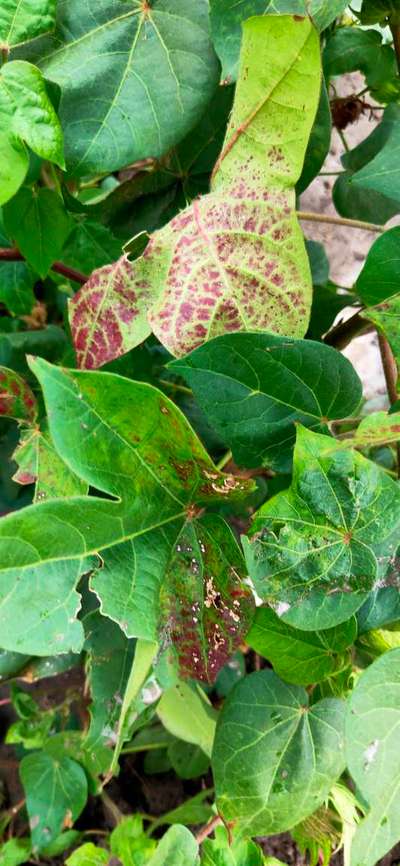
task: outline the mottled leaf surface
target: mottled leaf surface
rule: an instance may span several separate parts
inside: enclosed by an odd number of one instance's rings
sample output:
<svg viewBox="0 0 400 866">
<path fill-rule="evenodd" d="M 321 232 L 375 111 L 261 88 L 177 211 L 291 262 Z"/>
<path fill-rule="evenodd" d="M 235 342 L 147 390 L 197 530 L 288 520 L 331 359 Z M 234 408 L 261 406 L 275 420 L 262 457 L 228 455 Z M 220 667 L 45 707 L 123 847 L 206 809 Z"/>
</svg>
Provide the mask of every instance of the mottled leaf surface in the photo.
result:
<svg viewBox="0 0 400 866">
<path fill-rule="evenodd" d="M 56 29 L 54 35 L 38 42 L 32 51 L 32 56 L 47 77 L 61 87 L 60 115 L 65 133 L 66 156 L 69 171 L 79 176 L 92 173 L 107 173 L 140 159 L 161 156 L 188 132 L 201 115 L 211 97 L 217 81 L 217 64 L 208 33 L 208 6 L 205 0 L 153 0 L 145 4 L 137 0 L 129 4 L 122 0 L 107 0 L 99 6 L 97 0 L 62 0 L 57 5 Z"/>
<path fill-rule="evenodd" d="M 344 702 L 326 698 L 309 707 L 307 693 L 302 687 L 285 684 L 273 671 L 264 670 L 246 677 L 228 695 L 218 720 L 212 758 L 218 809 L 225 821 L 232 821 L 237 831 L 248 836 L 276 833 L 288 830 L 317 809 L 324 800 L 331 786 L 344 770 Z"/>
<path fill-rule="evenodd" d="M 5 45 L 11 48 L 50 31 L 53 29 L 55 22 L 56 0 L 2 0 L 0 12 L 0 41 Z"/>
<path fill-rule="evenodd" d="M 351 593 L 362 602 L 364 593 L 372 589 L 378 580 L 383 582 L 397 550 L 400 516 L 400 492 L 397 483 L 376 465 L 356 452 L 343 449 L 332 439 L 299 427 L 294 457 L 294 471 L 291 487 L 268 501 L 257 513 L 249 539 L 243 538 L 246 561 L 258 594 L 273 605 L 279 615 L 287 614 L 292 604 L 308 600 L 307 624 L 299 626 L 309 629 L 333 626 L 343 620 L 341 604 L 348 605 Z M 321 593 L 326 598 L 325 609 L 327 622 L 321 623 L 320 612 Z M 315 601 L 317 602 L 315 620 L 312 613 Z M 391 573 L 387 580 L 396 580 Z"/>
<path fill-rule="evenodd" d="M 72 224 L 61 199 L 55 191 L 47 188 L 34 189 L 24 186 L 4 208 L 4 221 L 7 231 L 34 270 L 43 278 L 46 276 L 53 262 L 59 258 L 65 241 L 72 228 Z"/>
<path fill-rule="evenodd" d="M 45 81 L 39 69 L 26 61 L 15 60 L 2 66 L 0 77 L 0 154 L 1 158 L 0 181 L 0 204 L 6 202 L 15 194 L 25 178 L 29 163 L 27 145 L 39 156 L 64 167 L 63 146 L 63 136 L 60 124 L 46 88 Z"/>
<path fill-rule="evenodd" d="M 88 369 L 97 367 L 128 351 L 131 347 L 132 330 L 134 331 L 137 343 L 141 343 L 148 335 L 150 331 L 146 313 L 146 306 L 149 299 L 149 289 L 145 284 L 141 285 L 135 278 L 134 267 L 125 255 L 115 262 L 104 266 L 94 272 L 69 303 L 70 324 L 79 367 Z"/>
<path fill-rule="evenodd" d="M 0 366 L 0 417 L 10 417 L 26 424 L 32 423 L 35 421 L 37 413 L 37 406 L 36 399 L 31 389 L 21 376 L 12 370 L 6 367 Z"/>
<path fill-rule="evenodd" d="M 270 661 L 277 675 L 283 678 L 286 682 L 304 685 L 321 681 L 341 670 L 350 660 L 349 654 L 343 655 L 355 639 L 357 634 L 357 622 L 354 616 L 346 622 L 331 629 L 313 632 L 296 629 L 286 624 L 270 607 L 262 607 L 257 609 L 254 621 L 246 640 L 250 647 Z"/>
<path fill-rule="evenodd" d="M 213 682 L 217 673 L 225 664 L 243 640 L 251 621 L 254 603 L 251 591 L 242 581 L 246 575 L 242 554 L 228 525 L 216 515 L 209 515 L 194 523 L 185 525 L 175 545 L 162 587 L 161 602 L 161 634 L 172 642 L 178 659 L 181 676 L 187 676 L 200 681 Z"/>
<path fill-rule="evenodd" d="M 222 80 L 236 80 L 237 75 L 243 22 L 250 17 L 267 14 L 311 16 L 317 28 L 322 31 L 340 14 L 345 10 L 346 4 L 345 0 L 238 0 L 210 0 L 210 16 L 213 41 L 222 65 Z"/>
<path fill-rule="evenodd" d="M 68 757 L 64 757 L 60 760 L 56 760 L 45 752 L 37 751 L 23 758 L 20 765 L 20 774 L 26 797 L 33 849 L 36 853 L 51 843 L 59 834 L 63 827 L 64 821 L 76 820 L 86 804 L 87 794 L 87 782 L 85 772 L 77 762 Z"/>
<path fill-rule="evenodd" d="M 230 448 L 238 465 L 248 466 L 269 465 L 282 471 L 290 470 L 296 421 L 315 429 L 323 430 L 327 420 L 347 417 L 357 409 L 361 399 L 361 383 L 352 365 L 336 350 L 317 342 L 280 337 L 265 333 L 223 335 L 196 349 L 183 359 L 170 363 L 170 369 L 183 377 L 189 385 L 211 424 Z"/>
<path fill-rule="evenodd" d="M 366 260 L 356 283 L 356 291 L 365 305 L 376 305 L 398 293 L 400 280 L 400 227 L 396 226 L 378 237 L 369 250 Z"/>
<path fill-rule="evenodd" d="M 360 423 L 352 439 L 342 441 L 344 448 L 347 445 L 358 447 L 376 447 L 385 444 L 394 443 L 400 440 L 400 413 L 396 412 L 389 414 L 383 411 L 380 411 L 367 416 Z"/>
<path fill-rule="evenodd" d="M 399 816 L 400 760 L 398 745 L 400 714 L 400 649 L 394 649 L 380 657 L 363 673 L 350 697 L 346 721 L 346 754 L 348 767 L 356 785 L 368 807 L 367 814 L 357 828 L 351 847 L 351 866 L 373 866 L 399 840 Z"/>
<path fill-rule="evenodd" d="M 295 185 L 301 173 L 307 142 L 318 104 L 320 89 L 320 66 L 318 36 L 308 20 L 295 21 L 291 18 L 264 17 L 246 23 L 241 64 L 242 71 L 224 147 L 217 163 L 212 193 L 197 199 L 162 229 L 154 233 L 143 255 L 132 264 L 130 288 L 133 305 L 123 315 L 131 320 L 128 333 L 124 319 L 118 328 L 115 350 L 92 352 L 90 366 L 97 366 L 137 345 L 147 335 L 144 325 L 146 308 L 149 327 L 173 355 L 181 355 L 210 338 L 224 332 L 255 329 L 302 336 L 307 326 L 311 301 L 310 269 L 302 235 L 295 213 Z M 85 312 L 87 291 L 82 289 L 79 303 Z M 83 333 L 79 351 L 86 351 L 86 337 Z"/>
</svg>

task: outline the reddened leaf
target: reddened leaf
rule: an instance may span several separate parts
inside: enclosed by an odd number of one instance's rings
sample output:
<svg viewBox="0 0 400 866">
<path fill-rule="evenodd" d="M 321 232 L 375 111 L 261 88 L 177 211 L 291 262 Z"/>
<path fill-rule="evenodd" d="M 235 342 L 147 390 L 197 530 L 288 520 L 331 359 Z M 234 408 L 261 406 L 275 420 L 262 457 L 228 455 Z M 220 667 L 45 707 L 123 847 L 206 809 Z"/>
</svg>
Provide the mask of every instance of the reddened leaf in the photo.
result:
<svg viewBox="0 0 400 866">
<path fill-rule="evenodd" d="M 25 423 L 34 423 L 37 413 L 37 405 L 35 396 L 25 381 L 16 373 L 12 370 L 5 367 L 0 367 L 0 417 L 10 417 Z"/>
</svg>

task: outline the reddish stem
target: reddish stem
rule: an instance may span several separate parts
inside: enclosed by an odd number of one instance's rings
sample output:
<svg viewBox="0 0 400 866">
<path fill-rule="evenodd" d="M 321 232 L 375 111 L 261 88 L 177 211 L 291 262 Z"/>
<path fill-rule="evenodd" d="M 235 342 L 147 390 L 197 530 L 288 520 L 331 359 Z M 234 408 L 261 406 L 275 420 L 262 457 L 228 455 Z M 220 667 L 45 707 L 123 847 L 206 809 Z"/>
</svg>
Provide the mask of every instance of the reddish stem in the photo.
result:
<svg viewBox="0 0 400 866">
<path fill-rule="evenodd" d="M 82 285 L 88 280 L 88 276 L 64 264 L 63 262 L 55 261 L 51 267 L 52 270 Z M 25 260 L 21 252 L 15 247 L 11 248 L 0 248 L 0 261 L 21 261 Z"/>
</svg>

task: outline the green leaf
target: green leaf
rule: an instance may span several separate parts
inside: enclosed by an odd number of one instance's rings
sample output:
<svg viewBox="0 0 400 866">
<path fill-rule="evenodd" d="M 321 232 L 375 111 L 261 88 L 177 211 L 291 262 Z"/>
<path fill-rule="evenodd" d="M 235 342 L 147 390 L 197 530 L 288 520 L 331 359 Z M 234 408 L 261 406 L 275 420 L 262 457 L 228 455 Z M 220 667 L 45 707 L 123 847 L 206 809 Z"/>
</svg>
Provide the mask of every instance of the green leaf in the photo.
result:
<svg viewBox="0 0 400 866">
<path fill-rule="evenodd" d="M 35 277 L 33 273 L 24 261 L 2 261 L 0 264 L 0 300 L 6 307 L 10 313 L 16 316 L 29 314 L 35 302 L 35 297 L 33 291 Z M 2 247 L 10 248 L 11 244 L 3 228 L 3 222 L 1 214 L 0 216 L 0 242 Z"/>
<path fill-rule="evenodd" d="M 390 19 L 391 23 L 400 23 L 400 15 L 397 0 L 363 0 L 361 11 L 357 14 L 362 24 L 369 25 L 379 23 L 383 26 L 388 23 L 387 19 Z"/>
<path fill-rule="evenodd" d="M 49 32 L 54 28 L 56 5 L 56 0 L 2 0 L 0 12 L 0 40 L 4 46 L 11 48 Z"/>
<path fill-rule="evenodd" d="M 380 332 L 386 337 L 391 347 L 398 371 L 400 376 L 400 293 L 391 297 L 387 300 L 373 307 L 368 308 L 361 313 L 362 317 L 367 319 L 375 324 Z M 398 391 L 400 389 L 398 384 Z"/>
<path fill-rule="evenodd" d="M 336 350 L 317 342 L 280 337 L 265 333 L 222 335 L 200 347 L 184 358 L 169 364 L 170 369 L 182 376 L 192 389 L 197 400 L 213 427 L 232 450 L 235 461 L 240 465 L 251 466 L 269 465 L 283 472 L 290 470 L 295 433 L 295 421 L 315 429 L 326 430 L 326 420 L 350 416 L 357 408 L 361 399 L 361 383 L 351 364 Z"/>
<path fill-rule="evenodd" d="M 183 138 L 200 117 L 213 93 L 217 80 L 217 64 L 208 33 L 208 6 L 206 0 L 155 0 L 145 5 L 137 0 L 129 6 L 122 0 L 107 0 L 102 5 L 100 17 L 97 0 L 90 0 L 83 8 L 79 0 L 73 0 L 68 5 L 58 4 L 55 36 L 40 41 L 33 55 L 46 76 L 61 87 L 60 117 L 63 124 L 68 171 L 76 176 L 109 172 L 149 156 L 160 157 Z"/>
<path fill-rule="evenodd" d="M 241 836 L 266 835 L 286 831 L 310 814 L 324 801 L 332 784 L 341 774 L 344 768 L 344 702 L 328 698 L 309 706 L 307 691 L 297 686 L 289 686 L 279 679 L 274 672 L 264 670 L 246 677 L 239 683 L 227 698 L 218 721 L 212 761 L 216 789 L 218 810 L 225 821 L 233 822 L 235 829 Z"/>
<path fill-rule="evenodd" d="M 59 835 L 65 821 L 75 821 L 85 806 L 87 797 L 87 783 L 85 773 L 81 766 L 70 758 L 65 757 L 60 760 L 56 760 L 44 752 L 35 752 L 23 758 L 20 765 L 20 774 L 26 797 L 26 802 L 30 825 L 33 851 L 37 852 L 48 845 Z"/>
<path fill-rule="evenodd" d="M 209 757 L 205 755 L 198 746 L 175 739 L 169 746 L 167 752 L 173 769 L 178 776 L 183 779 L 194 779 L 206 774 L 210 765 Z M 195 821 L 193 822 L 180 820 L 179 823 L 198 823 Z"/>
<path fill-rule="evenodd" d="M 320 242 L 311 240 L 306 240 L 306 248 L 310 263 L 313 286 L 325 286 L 329 280 L 330 265 L 324 246 Z"/>
<path fill-rule="evenodd" d="M 13 455 L 13 460 L 17 463 L 18 468 L 12 479 L 21 484 L 30 484 L 35 482 L 34 502 L 56 497 L 69 497 L 87 493 L 88 485 L 70 470 L 55 450 L 49 435 L 36 427 L 29 427 L 22 433 L 19 445 Z"/>
<path fill-rule="evenodd" d="M 79 291 L 71 303 L 71 328 L 81 364 L 98 366 L 126 352 L 142 341 L 151 329 L 172 354 L 181 355 L 208 339 L 226 331 L 268 328 L 274 332 L 302 336 L 306 330 L 311 302 L 310 272 L 303 239 L 295 213 L 295 185 L 301 173 L 307 142 L 317 108 L 320 90 L 319 72 L 320 66 L 318 36 L 309 21 L 268 16 L 245 23 L 241 65 L 242 71 L 224 147 L 214 170 L 213 193 L 196 200 L 152 237 L 143 255 L 134 262 L 121 287 L 115 286 L 109 303 L 104 301 L 104 285 L 98 290 L 101 273 L 97 275 L 97 285 L 88 284 Z"/>
<path fill-rule="evenodd" d="M 82 845 L 71 854 L 66 861 L 66 866 L 107 866 L 109 859 L 109 852 L 102 848 L 97 847 L 93 843 L 89 842 Z"/>
<path fill-rule="evenodd" d="M 176 823 L 193 825 L 200 824 L 206 824 L 213 815 L 212 807 L 203 801 L 212 794 L 212 790 L 206 789 L 200 792 L 172 810 L 161 816 L 154 821 L 152 825 L 152 832 L 157 827 L 166 824 L 174 824 Z"/>
<path fill-rule="evenodd" d="M 385 196 L 397 205 L 397 212 L 400 201 L 400 165 L 399 161 L 400 145 L 400 124 L 398 116 L 391 115 L 394 121 L 390 123 L 386 141 L 376 155 L 352 176 L 352 181 L 355 191 L 360 187 Z M 389 106 L 398 112 L 398 106 Z"/>
<path fill-rule="evenodd" d="M 400 620 L 400 595 L 398 591 L 395 587 L 383 587 L 372 592 L 357 613 L 358 631 L 359 635 L 372 630 Z"/>
<path fill-rule="evenodd" d="M 156 852 L 150 860 L 147 866 L 165 866 L 169 862 L 175 866 L 198 866 L 198 846 L 194 837 L 187 828 L 181 825 L 175 825 L 171 827 L 160 841 Z"/>
<path fill-rule="evenodd" d="M 363 673 L 350 697 L 346 721 L 346 748 L 348 768 L 363 799 L 369 807 L 366 818 L 359 824 L 353 839 L 351 850 L 351 866 L 372 866 L 399 840 L 399 801 L 400 769 L 399 752 L 397 747 L 400 721 L 400 677 L 399 673 L 400 649 L 394 649 L 380 657 Z"/>
<path fill-rule="evenodd" d="M 0 417 L 11 417 L 25 424 L 34 423 L 37 415 L 37 405 L 35 397 L 33 393 L 25 381 L 16 373 L 12 370 L 5 367 L 0 367 Z"/>
<path fill-rule="evenodd" d="M 329 630 L 313 632 L 295 629 L 283 622 L 271 608 L 261 607 L 257 609 L 255 618 L 246 640 L 250 647 L 270 661 L 277 675 L 289 683 L 304 685 L 322 681 L 341 669 L 349 659 L 342 654 L 355 640 L 357 633 L 357 622 L 354 616 L 346 622 Z"/>
<path fill-rule="evenodd" d="M 400 517 L 400 491 L 398 485 L 382 469 L 359 454 L 342 448 L 341 443 L 299 427 L 294 457 L 294 472 L 291 487 L 272 498 L 257 513 L 251 532 L 251 539 L 243 539 L 249 572 L 259 596 L 272 604 L 279 614 L 287 614 L 293 603 L 303 604 L 308 601 L 304 622 L 290 623 L 309 630 L 331 627 L 349 617 L 365 599 L 364 593 L 372 589 L 378 580 L 384 585 L 387 571 L 397 547 Z M 355 608 L 343 616 L 342 601 L 346 610 L 352 593 L 355 593 Z M 388 581 L 396 578 L 388 575 Z"/>
<path fill-rule="evenodd" d="M 135 641 L 128 641 L 116 624 L 95 611 L 83 619 L 86 637 L 85 648 L 88 653 L 87 673 L 92 701 L 90 709 L 91 722 L 85 741 L 85 748 L 96 752 L 99 743 L 113 748 L 117 743 L 121 712 L 135 652 Z"/>
<path fill-rule="evenodd" d="M 378 99 L 382 96 L 386 96 L 385 102 L 389 98 L 393 89 L 392 99 L 398 96 L 396 56 L 392 48 L 383 42 L 382 35 L 374 29 L 366 30 L 355 27 L 342 27 L 335 30 L 328 40 L 323 57 L 324 72 L 327 77 L 360 70 L 365 76 L 367 85 L 371 91 Z"/>
<path fill-rule="evenodd" d="M 6 651 L 7 650 L 0 649 L 0 681 L 13 677 L 21 671 L 30 660 L 30 656 L 18 653 Z"/>
<path fill-rule="evenodd" d="M 110 546 L 141 537 L 152 540 L 151 534 L 162 527 L 169 528 L 175 540 L 185 521 L 192 517 L 194 503 L 202 505 L 244 495 L 253 489 L 253 484 L 218 471 L 178 408 L 152 386 L 127 380 L 113 374 L 76 372 L 51 366 L 39 358 L 30 364 L 41 381 L 48 410 L 50 431 L 55 448 L 70 469 L 88 484 L 115 498 L 75 497 L 44 502 L 4 519 L 0 524 L 3 600 L 0 604 L 0 622 L 7 616 L 7 643 L 2 639 L 3 648 L 24 652 L 26 644 L 32 643 L 32 653 L 38 655 L 81 649 L 82 627 L 75 619 L 78 608 L 78 597 L 74 588 L 79 575 L 90 567 L 87 558 L 88 551 L 95 553 Z M 37 633 L 25 628 L 23 636 L 15 635 L 12 611 L 19 604 L 28 605 L 32 629 L 34 617 L 45 614 L 46 628 Z M 37 574 L 39 581 L 34 605 L 27 602 L 26 594 Z M 15 580 L 18 591 L 9 593 Z M 133 404 L 137 413 L 132 424 Z"/>
<path fill-rule="evenodd" d="M 400 440 L 400 412 L 389 414 L 383 411 L 380 411 L 367 416 L 360 423 L 352 438 L 348 440 L 343 440 L 342 444 L 344 448 L 348 445 L 356 447 L 376 447 L 388 443 L 394 443 Z"/>
<path fill-rule="evenodd" d="M 21 838 L 10 838 L 0 847 L 0 866 L 19 866 L 25 864 L 29 858 L 31 853 L 31 843 L 29 839 Z"/>
<path fill-rule="evenodd" d="M 29 263 L 42 278 L 46 276 L 53 262 L 59 258 L 66 238 L 71 230 L 72 224 L 61 199 L 55 191 L 45 188 L 36 189 L 24 186 L 17 194 L 3 209 L 4 221 L 8 233 L 14 240 Z"/>
<path fill-rule="evenodd" d="M 3 66 L 0 73 L 0 153 L 2 157 L 0 176 L 0 204 L 6 202 L 17 192 L 27 173 L 29 164 L 27 145 L 39 156 L 54 162 L 62 168 L 64 167 L 63 146 L 63 136 L 60 124 L 47 91 L 45 81 L 39 69 L 25 61 L 15 60 Z"/>
<path fill-rule="evenodd" d="M 216 714 L 202 690 L 196 685 L 181 681 L 176 685 L 166 690 L 162 696 L 157 708 L 157 713 L 165 728 L 176 737 L 186 742 L 198 745 L 207 756 L 211 755 L 215 731 Z"/>
<path fill-rule="evenodd" d="M 374 242 L 369 251 L 364 265 L 356 283 L 356 291 L 365 305 L 373 305 L 378 304 L 398 293 L 400 278 L 400 227 L 396 226 L 380 235 Z"/>
<path fill-rule="evenodd" d="M 347 5 L 346 0 L 238 0 L 210 0 L 210 15 L 212 34 L 216 50 L 222 65 L 222 78 L 229 81 L 237 79 L 238 65 L 243 22 L 252 16 L 258 16 L 266 14 L 284 15 L 311 16 L 317 28 L 322 31 L 339 15 L 343 12 Z"/>
<path fill-rule="evenodd" d="M 62 261 L 67 265 L 89 275 L 94 269 L 99 268 L 117 259 L 121 253 L 121 242 L 104 226 L 90 219 L 88 219 L 77 223 L 67 239 L 62 251 Z"/>
<path fill-rule="evenodd" d="M 111 853 L 123 864 L 127 866 L 141 866 L 147 863 L 157 846 L 156 841 L 148 838 L 143 829 L 143 819 L 138 815 L 132 815 L 122 819 L 112 832 L 110 836 L 110 845 Z"/>
<path fill-rule="evenodd" d="M 65 351 L 67 343 L 66 335 L 62 329 L 53 325 L 49 326 L 39 331 L 25 331 L 6 333 L 0 333 L 0 363 L 5 366 L 11 367 L 16 371 L 24 376 L 28 376 L 32 382 L 33 377 L 28 367 L 26 355 L 30 353 L 38 354 L 50 361 L 55 362 L 59 360 Z"/>
</svg>

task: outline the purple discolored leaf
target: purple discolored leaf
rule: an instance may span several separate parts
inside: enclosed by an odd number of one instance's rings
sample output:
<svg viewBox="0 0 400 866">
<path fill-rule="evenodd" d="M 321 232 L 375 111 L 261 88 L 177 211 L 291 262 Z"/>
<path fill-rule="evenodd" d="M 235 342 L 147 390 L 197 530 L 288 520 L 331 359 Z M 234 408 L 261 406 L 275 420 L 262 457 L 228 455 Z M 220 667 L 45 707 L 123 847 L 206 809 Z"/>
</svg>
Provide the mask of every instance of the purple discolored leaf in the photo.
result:
<svg viewBox="0 0 400 866">
<path fill-rule="evenodd" d="M 139 344 L 151 332 L 146 316 L 146 282 L 135 279 L 133 266 L 125 255 L 115 262 L 94 271 L 88 280 L 71 300 L 69 309 L 71 329 L 79 367 L 88 369 L 96 368 L 125 353 L 131 348 L 130 337 L 133 329 L 137 335 Z"/>
<path fill-rule="evenodd" d="M 37 405 L 35 397 L 29 386 L 26 383 L 17 373 L 5 367 L 0 367 L 0 417 L 9 417 L 25 423 L 34 423 L 37 413 Z"/>
</svg>

